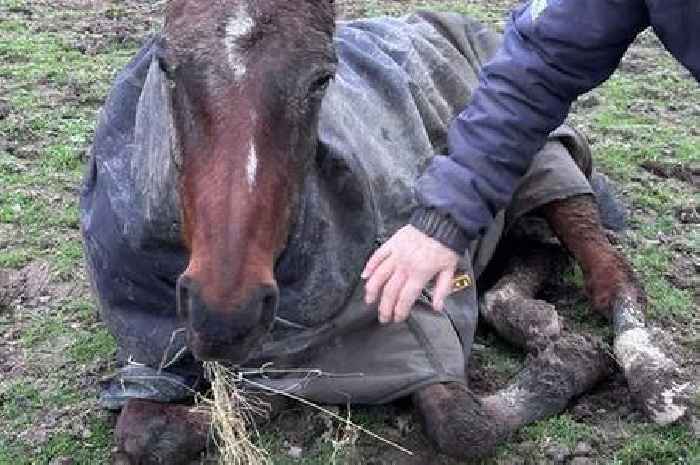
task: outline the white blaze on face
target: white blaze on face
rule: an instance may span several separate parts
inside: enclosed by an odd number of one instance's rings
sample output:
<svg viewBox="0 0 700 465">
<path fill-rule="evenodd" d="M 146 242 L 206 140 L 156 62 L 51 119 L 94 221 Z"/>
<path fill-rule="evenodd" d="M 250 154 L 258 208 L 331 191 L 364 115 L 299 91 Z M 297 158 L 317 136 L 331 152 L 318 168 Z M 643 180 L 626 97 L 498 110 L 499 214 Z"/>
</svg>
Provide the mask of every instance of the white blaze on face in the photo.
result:
<svg viewBox="0 0 700 465">
<path fill-rule="evenodd" d="M 240 5 L 237 12 L 229 18 L 226 27 L 226 33 L 224 39 L 224 44 L 227 51 L 227 56 L 229 65 L 233 73 L 235 80 L 239 80 L 244 77 L 247 69 L 245 59 L 241 50 L 238 44 L 239 39 L 249 34 L 252 30 L 254 26 L 254 22 L 244 5 Z"/>
<path fill-rule="evenodd" d="M 252 191 L 254 187 L 255 183 L 258 164 L 258 161 L 254 142 L 251 141 L 250 150 L 246 167 L 246 175 L 250 191 Z"/>
</svg>

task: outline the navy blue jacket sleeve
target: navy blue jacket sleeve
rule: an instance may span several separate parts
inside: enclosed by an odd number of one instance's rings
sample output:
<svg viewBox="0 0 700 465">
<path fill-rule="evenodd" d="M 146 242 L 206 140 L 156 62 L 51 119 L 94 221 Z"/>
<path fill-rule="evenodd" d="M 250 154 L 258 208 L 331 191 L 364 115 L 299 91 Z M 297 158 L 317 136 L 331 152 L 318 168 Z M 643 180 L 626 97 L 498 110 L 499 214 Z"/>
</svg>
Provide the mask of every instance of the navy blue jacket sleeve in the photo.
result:
<svg viewBox="0 0 700 465">
<path fill-rule="evenodd" d="M 534 0 L 514 12 L 507 26 L 502 47 L 481 71 L 480 83 L 466 109 L 453 121 L 448 134 L 449 156 L 435 156 L 418 182 L 417 193 L 420 206 L 411 219 L 411 224 L 462 254 L 470 240 L 479 236 L 490 224 L 496 212 L 508 204 L 519 180 L 527 170 L 535 153 L 543 146 L 549 133 L 564 122 L 573 100 L 606 80 L 615 69 L 632 41 L 649 23 L 648 12 L 644 0 Z"/>
</svg>

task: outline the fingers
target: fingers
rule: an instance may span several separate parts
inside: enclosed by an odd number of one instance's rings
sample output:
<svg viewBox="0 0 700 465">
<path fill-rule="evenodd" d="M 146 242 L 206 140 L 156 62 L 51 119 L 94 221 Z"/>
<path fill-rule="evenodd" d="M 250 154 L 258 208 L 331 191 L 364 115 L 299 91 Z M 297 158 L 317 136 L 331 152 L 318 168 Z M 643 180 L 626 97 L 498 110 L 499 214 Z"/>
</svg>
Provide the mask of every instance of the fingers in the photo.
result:
<svg viewBox="0 0 700 465">
<path fill-rule="evenodd" d="M 385 260 L 373 271 L 365 285 L 365 302 L 369 305 L 374 303 L 383 287 L 394 271 L 394 263 L 390 260 Z"/>
<path fill-rule="evenodd" d="M 454 269 L 447 269 L 440 272 L 436 281 L 433 293 L 433 307 L 435 311 L 442 311 L 444 307 L 444 301 L 449 294 L 452 288 L 452 284 L 454 273 Z"/>
<path fill-rule="evenodd" d="M 390 255 L 390 247 L 386 244 L 375 251 L 368 261 L 361 275 L 362 279 L 366 279 L 370 277 L 374 272 L 379 265 Z"/>
<path fill-rule="evenodd" d="M 365 289 L 365 301 L 368 306 L 380 300 L 378 307 L 379 319 L 382 323 L 405 321 L 424 286 L 434 278 L 437 280 L 434 298 L 436 310 L 441 310 L 452 285 L 452 277 L 459 259 L 459 255 L 410 225 L 406 225 L 398 231 L 370 257 L 362 272 L 362 278 L 366 280 Z"/>
<path fill-rule="evenodd" d="M 402 272 L 396 269 L 383 289 L 382 296 L 379 308 L 379 319 L 380 323 L 390 323 L 394 318 L 395 305 L 406 280 L 406 275 Z"/>
<path fill-rule="evenodd" d="M 402 322 L 406 320 L 417 298 L 425 285 L 421 280 L 413 279 L 409 279 L 405 284 L 402 289 L 394 310 L 394 322 Z"/>
</svg>

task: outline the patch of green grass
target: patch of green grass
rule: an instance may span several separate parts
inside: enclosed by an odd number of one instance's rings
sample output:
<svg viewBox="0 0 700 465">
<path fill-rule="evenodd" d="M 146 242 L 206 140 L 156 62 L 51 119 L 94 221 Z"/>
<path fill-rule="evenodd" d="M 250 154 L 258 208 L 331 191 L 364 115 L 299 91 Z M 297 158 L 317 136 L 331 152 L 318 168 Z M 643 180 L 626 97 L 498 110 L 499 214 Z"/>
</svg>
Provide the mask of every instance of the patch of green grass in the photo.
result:
<svg viewBox="0 0 700 465">
<path fill-rule="evenodd" d="M 634 269 L 640 274 L 649 299 L 648 316 L 653 319 L 675 319 L 681 321 L 689 321 L 695 314 L 692 292 L 676 288 L 664 277 L 671 267 L 672 254 L 665 248 L 650 246 L 629 251 Z"/>
<path fill-rule="evenodd" d="M 22 247 L 12 247 L 12 248 L 0 250 L 0 268 L 6 268 L 19 269 L 30 263 L 35 253 L 30 249 Z"/>
<path fill-rule="evenodd" d="M 482 346 L 476 353 L 483 369 L 491 376 L 495 376 L 500 379 L 504 380 L 509 379 L 517 373 L 523 368 L 524 358 L 524 354 L 520 351 L 515 351 L 512 347 L 507 345 L 504 341 L 493 333 L 489 332 L 484 336 L 477 336 L 475 341 Z"/>
<path fill-rule="evenodd" d="M 85 396 L 84 392 L 81 392 L 76 385 L 75 381 L 75 377 L 65 377 L 65 375 L 58 372 L 59 378 L 52 380 L 52 384 L 49 390 L 43 395 L 46 405 L 51 408 L 58 409 L 71 406 L 80 402 Z"/>
<path fill-rule="evenodd" d="M 62 432 L 52 435 L 45 444 L 38 446 L 33 444 L 11 445 L 4 446 L 0 442 L 0 465 L 44 465 L 61 458 L 72 459 L 72 465 L 107 465 L 109 461 L 109 446 L 111 442 L 111 431 L 105 418 L 99 416 L 90 421 L 87 429 L 80 438 L 68 432 Z"/>
<path fill-rule="evenodd" d="M 7 419 L 16 419 L 21 418 L 28 413 L 41 407 L 42 403 L 41 396 L 38 389 L 27 380 L 21 378 L 6 386 L 0 385 L 0 410 L 2 418 Z"/>
<path fill-rule="evenodd" d="M 17 446 L 13 444 L 7 439 L 6 440 L 0 432 L 0 465 L 23 465 L 26 461 L 26 457 L 23 451 Z"/>
<path fill-rule="evenodd" d="M 53 252 L 51 255 L 51 260 L 55 271 L 61 279 L 65 280 L 71 278 L 79 267 L 83 256 L 83 251 L 81 242 L 77 240 L 70 240 L 60 244 Z"/>
<path fill-rule="evenodd" d="M 72 199 L 66 203 L 61 199 L 49 199 L 44 192 L 17 189 L 13 190 L 0 191 L 0 222 L 16 224 L 24 226 L 37 226 L 41 227 L 54 226 L 62 226 L 77 229 L 78 221 L 78 213 L 76 201 Z"/>
<path fill-rule="evenodd" d="M 82 166 L 82 162 L 76 152 L 74 148 L 64 144 L 58 144 L 48 148 L 42 159 L 42 164 L 43 168 L 58 171 L 73 171 L 77 170 Z"/>
<path fill-rule="evenodd" d="M 565 283 L 582 289 L 584 286 L 584 278 L 583 273 L 580 266 L 569 266 L 564 272 L 562 278 L 563 282 Z"/>
<path fill-rule="evenodd" d="M 577 442 L 584 440 L 589 441 L 594 434 L 594 429 L 589 425 L 575 421 L 569 414 L 563 414 L 540 421 L 526 427 L 521 431 L 520 435 L 530 440 L 540 443 L 544 443 L 552 441 L 552 440 L 569 448 L 574 447 Z"/>
<path fill-rule="evenodd" d="M 69 354 L 74 361 L 78 363 L 88 363 L 100 359 L 111 359 L 114 355 L 116 351 L 116 342 L 112 335 L 104 328 L 81 333 L 75 340 L 69 350 Z"/>
<path fill-rule="evenodd" d="M 364 9 L 364 15 L 368 17 L 387 15 L 404 15 L 417 10 L 425 10 L 449 12 L 453 12 L 465 15 L 502 30 L 508 9 L 495 9 L 487 4 L 471 3 L 455 0 L 439 1 L 424 0 L 426 1 L 418 1 L 408 7 L 404 5 L 399 6 L 381 1 L 373 0 L 363 1 Z"/>
<path fill-rule="evenodd" d="M 36 317 L 31 320 L 22 331 L 20 337 L 23 347 L 27 348 L 31 348 L 56 336 L 66 332 L 70 329 L 66 325 L 66 323 L 60 315 L 47 315 L 49 316 Z"/>
<path fill-rule="evenodd" d="M 85 297 L 78 297 L 65 302 L 61 307 L 62 312 L 68 317 L 72 319 L 76 319 L 84 323 L 92 323 L 96 321 L 96 312 L 94 304 L 91 300 Z"/>
<path fill-rule="evenodd" d="M 20 378 L 7 385 L 0 384 L 0 417 L 8 424 L 18 427 L 29 423 L 34 412 L 43 406 L 43 402 L 39 390 L 28 379 Z"/>
<path fill-rule="evenodd" d="M 626 182 L 639 170 L 639 164 L 645 161 L 672 157 L 676 161 L 691 163 L 700 160 L 700 137 L 689 130 L 697 125 L 693 114 L 683 115 L 680 120 L 672 120 L 662 111 L 672 102 L 676 101 L 683 105 L 684 94 L 692 102 L 692 97 L 697 91 L 697 87 L 687 88 L 693 83 L 680 77 L 682 70 L 663 54 L 657 61 L 648 64 L 652 67 L 657 66 L 659 70 L 643 74 L 631 74 L 620 70 L 599 90 L 601 104 L 587 114 L 586 119 L 590 121 L 595 133 L 602 142 L 595 147 L 596 161 L 611 175 Z"/>
<path fill-rule="evenodd" d="M 22 224 L 30 224 L 40 222 L 44 216 L 44 211 L 34 195 L 17 190 L 15 191 L 8 191 L 0 192 L 0 222 Z"/>
<path fill-rule="evenodd" d="M 640 427 L 640 431 L 625 442 L 620 450 L 616 452 L 612 464 L 615 465 L 692 465 L 700 463 L 700 443 L 687 428 L 682 426 L 663 427 Z"/>
<path fill-rule="evenodd" d="M 81 303 L 73 304 L 69 303 L 47 315 L 34 318 L 26 324 L 20 335 L 22 346 L 26 349 L 31 349 L 54 340 L 62 336 L 67 337 L 72 341 L 67 351 L 70 358 L 77 363 L 88 363 L 98 359 L 112 359 L 116 350 L 116 342 L 109 332 L 103 327 L 99 326 L 88 331 L 76 329 L 70 324 L 76 320 L 84 322 L 94 321 L 95 316 L 91 307 Z"/>
<path fill-rule="evenodd" d="M 16 157 L 10 155 L 4 151 L 0 151 L 0 179 L 7 177 L 13 177 L 21 174 L 26 169 L 20 162 Z"/>
</svg>

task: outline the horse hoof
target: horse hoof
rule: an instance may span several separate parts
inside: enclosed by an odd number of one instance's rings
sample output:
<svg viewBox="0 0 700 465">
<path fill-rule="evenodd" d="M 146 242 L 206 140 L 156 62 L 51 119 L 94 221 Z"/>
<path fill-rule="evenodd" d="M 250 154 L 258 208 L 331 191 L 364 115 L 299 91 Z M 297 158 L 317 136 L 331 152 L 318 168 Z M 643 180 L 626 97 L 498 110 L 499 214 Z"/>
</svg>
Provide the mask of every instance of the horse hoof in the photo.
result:
<svg viewBox="0 0 700 465">
<path fill-rule="evenodd" d="M 684 376 L 680 368 L 671 358 L 667 356 L 655 342 L 648 328 L 635 328 L 624 332 L 616 338 L 614 346 L 615 355 L 623 369 L 631 394 L 650 420 L 659 425 L 668 425 L 684 418 L 697 388 Z"/>
<path fill-rule="evenodd" d="M 115 431 L 116 450 L 112 457 L 112 465 L 186 465 L 197 459 L 206 448 L 207 444 L 210 418 L 208 413 L 187 406 L 161 403 L 137 399 L 132 399 L 127 402 L 118 419 Z"/>
<path fill-rule="evenodd" d="M 613 305 L 613 323 L 615 331 L 614 351 L 615 356 L 623 371 L 633 397 L 648 417 L 657 424 L 664 425 L 674 423 L 685 416 L 697 388 L 689 381 L 675 361 L 665 353 L 658 335 L 646 327 L 643 313 L 644 307 L 635 292 L 624 292 L 617 296 Z"/>
<path fill-rule="evenodd" d="M 441 453 L 457 458 L 471 458 L 480 457 L 490 454 L 503 437 L 506 429 L 504 423 L 499 423 L 497 412 L 487 412 L 484 405 L 466 386 L 456 383 L 433 384 L 414 394 L 414 401 L 421 415 L 424 431 L 427 436 Z"/>
</svg>

